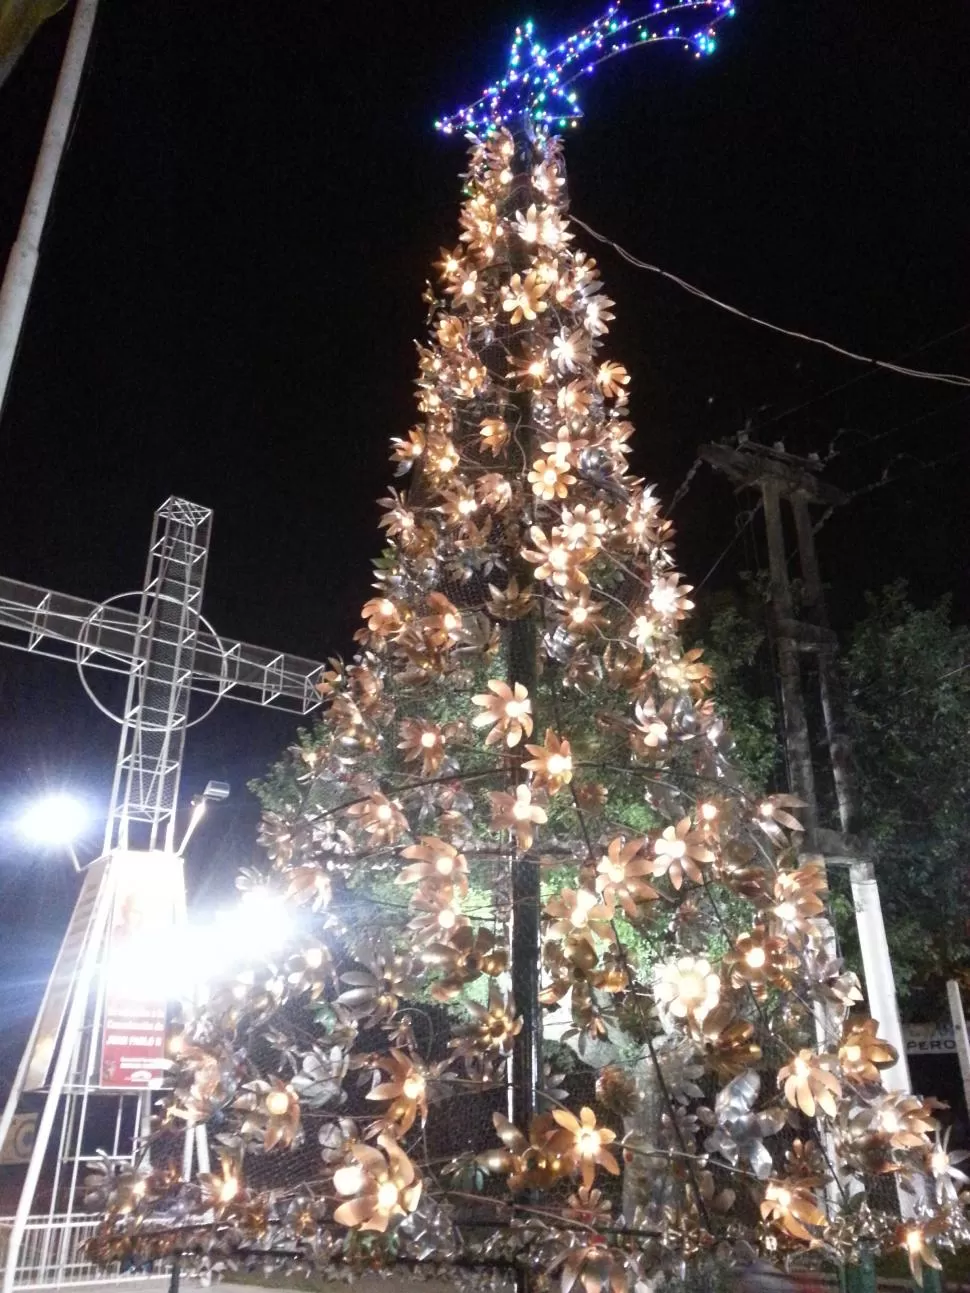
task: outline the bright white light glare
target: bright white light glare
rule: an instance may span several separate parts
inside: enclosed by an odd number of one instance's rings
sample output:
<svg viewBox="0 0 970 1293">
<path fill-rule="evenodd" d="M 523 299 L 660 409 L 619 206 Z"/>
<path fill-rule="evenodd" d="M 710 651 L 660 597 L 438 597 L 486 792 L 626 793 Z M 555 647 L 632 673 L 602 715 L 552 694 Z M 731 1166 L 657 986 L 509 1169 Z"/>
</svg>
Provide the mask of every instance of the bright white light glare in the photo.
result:
<svg viewBox="0 0 970 1293">
<path fill-rule="evenodd" d="M 281 896 L 261 889 L 243 895 L 238 902 L 215 913 L 212 920 L 203 925 L 196 925 L 186 931 L 184 943 L 176 959 L 180 965 L 182 979 L 194 984 L 197 989 L 228 972 L 240 964 L 250 965 L 263 960 L 271 960 L 282 951 L 294 932 L 292 908 Z"/>
<path fill-rule="evenodd" d="M 18 825 L 21 835 L 37 844 L 51 846 L 68 846 L 74 843 L 86 827 L 90 816 L 84 806 L 70 795 L 62 793 L 54 793 L 46 796 L 32 804 L 21 816 Z"/>
</svg>

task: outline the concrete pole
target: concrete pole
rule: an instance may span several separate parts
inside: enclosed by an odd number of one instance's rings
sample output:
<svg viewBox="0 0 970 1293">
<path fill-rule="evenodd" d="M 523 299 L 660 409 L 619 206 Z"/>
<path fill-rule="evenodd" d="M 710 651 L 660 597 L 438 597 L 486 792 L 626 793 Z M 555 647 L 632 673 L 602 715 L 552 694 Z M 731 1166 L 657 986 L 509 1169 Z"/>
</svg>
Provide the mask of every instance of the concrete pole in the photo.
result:
<svg viewBox="0 0 970 1293">
<path fill-rule="evenodd" d="M 763 501 L 768 549 L 771 599 L 776 633 L 776 645 L 790 783 L 793 793 L 805 801 L 804 816 L 806 843 L 811 851 L 816 849 L 817 808 L 810 738 L 804 703 L 798 647 L 791 630 L 794 621 L 792 597 L 788 574 L 778 484 L 772 479 L 762 478 L 760 482 Z"/>
<path fill-rule="evenodd" d="M 2 414 L 37 267 L 41 241 L 60 165 L 66 146 L 98 6 L 98 0 L 77 0 L 72 26 L 19 230 L 10 253 L 0 291 L 0 419 Z"/>
</svg>

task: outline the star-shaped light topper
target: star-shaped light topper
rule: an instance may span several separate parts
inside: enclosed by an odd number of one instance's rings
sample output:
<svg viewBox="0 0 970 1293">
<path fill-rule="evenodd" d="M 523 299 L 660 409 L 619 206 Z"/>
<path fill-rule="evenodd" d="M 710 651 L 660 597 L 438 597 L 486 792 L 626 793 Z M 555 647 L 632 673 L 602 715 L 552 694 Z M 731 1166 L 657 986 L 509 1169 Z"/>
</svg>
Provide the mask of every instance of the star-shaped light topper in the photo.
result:
<svg viewBox="0 0 970 1293">
<path fill-rule="evenodd" d="M 651 0 L 650 8 L 631 18 L 621 13 L 619 3 L 613 4 L 602 17 L 549 50 L 535 40 L 531 20 L 515 30 L 507 75 L 486 89 L 476 102 L 434 122 L 436 129 L 446 134 L 468 131 L 487 133 L 525 116 L 551 127 L 575 126 L 583 114 L 578 102 L 577 82 L 600 64 L 628 50 L 659 41 L 678 43 L 699 57 L 712 53 L 716 47 L 715 25 L 736 12 L 733 0 Z"/>
</svg>

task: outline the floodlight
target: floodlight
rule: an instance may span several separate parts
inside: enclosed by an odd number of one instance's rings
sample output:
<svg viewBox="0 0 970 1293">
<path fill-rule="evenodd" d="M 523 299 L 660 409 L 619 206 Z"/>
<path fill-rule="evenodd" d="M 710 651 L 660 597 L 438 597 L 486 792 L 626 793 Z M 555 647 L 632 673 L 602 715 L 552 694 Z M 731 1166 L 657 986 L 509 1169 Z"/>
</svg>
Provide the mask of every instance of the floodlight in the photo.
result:
<svg viewBox="0 0 970 1293">
<path fill-rule="evenodd" d="M 18 824 L 21 835 L 32 842 L 46 847 L 62 847 L 68 849 L 77 867 L 73 846 L 88 824 L 90 813 L 80 801 L 67 793 L 53 793 L 43 797 L 30 805 L 22 815 Z"/>
<path fill-rule="evenodd" d="M 205 813 L 208 804 L 223 802 L 230 796 L 230 785 L 225 782 L 210 780 L 201 795 L 194 796 L 192 800 L 192 813 L 184 836 L 176 852 L 180 855 L 184 854 L 185 849 Z"/>
</svg>

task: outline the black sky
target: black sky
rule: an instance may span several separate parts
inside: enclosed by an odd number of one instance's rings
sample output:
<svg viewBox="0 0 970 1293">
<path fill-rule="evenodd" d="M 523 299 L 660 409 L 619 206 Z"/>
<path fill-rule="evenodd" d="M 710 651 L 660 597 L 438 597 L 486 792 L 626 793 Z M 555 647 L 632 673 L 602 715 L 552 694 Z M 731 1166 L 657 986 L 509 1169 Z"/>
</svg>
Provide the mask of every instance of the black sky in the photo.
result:
<svg viewBox="0 0 970 1293">
<path fill-rule="evenodd" d="M 13 577 L 98 599 L 139 585 L 153 508 L 174 492 L 216 509 L 206 611 L 221 633 L 321 658 L 346 651 L 377 547 L 375 498 L 387 483 L 386 441 L 413 421 L 414 338 L 422 332 L 421 286 L 440 245 L 454 243 L 462 147 L 434 136 L 431 120 L 471 97 L 502 68 L 512 25 L 530 15 L 550 42 L 596 14 L 587 4 L 362 0 L 347 6 L 308 0 L 103 0 L 81 106 L 58 189 L 1 435 L 0 571 Z M 670 50 L 639 51 L 602 69 L 583 89 L 587 121 L 569 136 L 570 191 L 577 214 L 633 251 L 755 314 L 883 358 L 905 355 L 968 322 L 966 241 L 970 12 L 951 1 L 742 0 L 715 58 L 698 64 Z M 830 477 L 853 490 L 889 474 L 900 479 L 858 499 L 828 523 L 819 541 L 838 622 L 850 622 L 864 590 L 904 573 L 924 601 L 948 591 L 967 615 L 967 403 L 958 389 L 877 374 L 720 314 L 596 249 L 617 313 L 611 351 L 633 370 L 638 470 L 671 497 L 704 441 L 732 435 L 749 417 L 758 436 L 821 454 L 844 427 Z M 0 654 L 0 907 L 4 1029 L 11 1040 L 26 1021 L 74 899 L 75 877 L 56 859 L 26 855 L 9 825 L 22 800 L 48 785 L 75 784 L 98 806 L 106 800 L 117 733 L 85 701 L 70 668 Z M 199 837 L 194 876 L 203 895 L 217 892 L 250 849 L 255 817 L 242 788 L 286 743 L 291 721 L 227 703 L 192 738 L 185 788 L 219 776 L 234 783 L 236 802 Z M 67 11 L 45 26 L 0 94 L 0 251 L 5 256 L 19 220 L 70 20 Z M 677 510 L 681 566 L 698 583 L 729 541 L 739 502 L 704 469 Z M 918 367 L 969 372 L 968 331 L 912 355 Z M 704 589 L 729 587 L 756 556 L 748 532 Z"/>
</svg>

